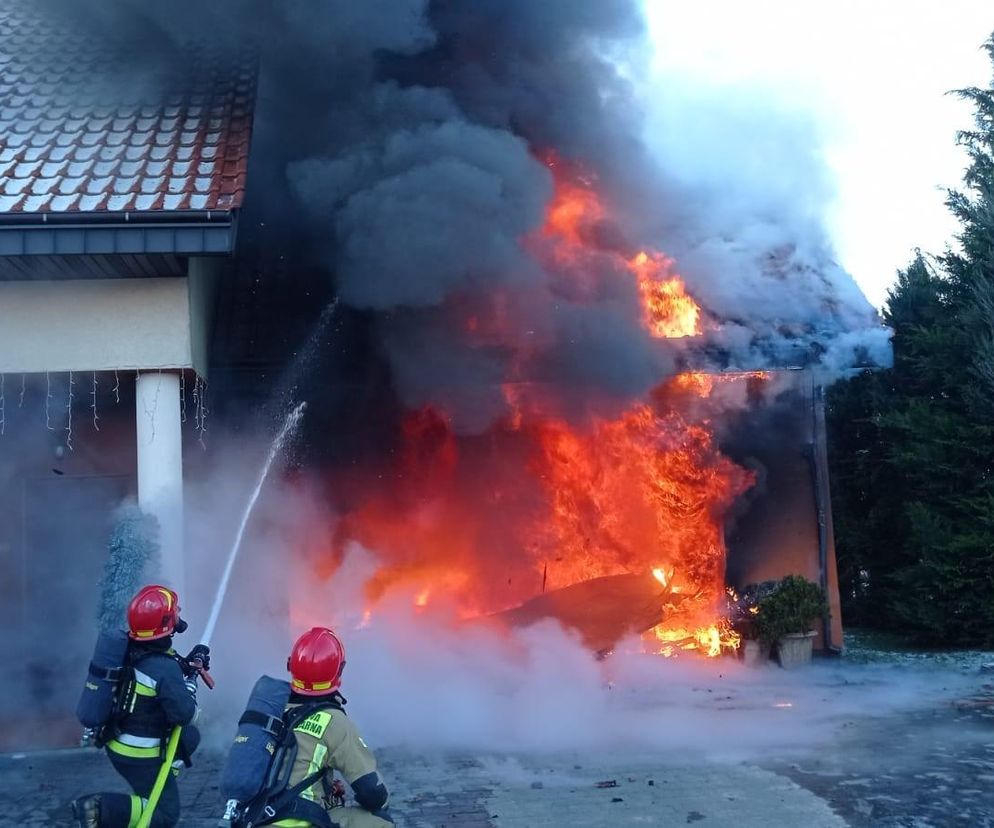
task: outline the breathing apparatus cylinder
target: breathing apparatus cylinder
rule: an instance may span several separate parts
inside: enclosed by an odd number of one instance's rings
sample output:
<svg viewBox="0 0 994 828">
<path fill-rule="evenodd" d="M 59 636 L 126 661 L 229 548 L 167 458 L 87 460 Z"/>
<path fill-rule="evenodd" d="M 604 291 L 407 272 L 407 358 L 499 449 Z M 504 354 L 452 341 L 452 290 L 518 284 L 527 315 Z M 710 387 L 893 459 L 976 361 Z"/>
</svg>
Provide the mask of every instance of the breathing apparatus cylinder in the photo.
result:
<svg viewBox="0 0 994 828">
<path fill-rule="evenodd" d="M 262 675 L 254 686 L 238 725 L 238 729 L 223 770 L 220 783 L 220 792 L 223 799 L 246 803 L 258 795 L 267 783 L 271 763 L 283 737 L 283 714 L 289 701 L 290 693 L 289 682 Z"/>
<path fill-rule="evenodd" d="M 97 732 L 107 724 L 113 712 L 119 686 L 124 674 L 129 642 L 127 634 L 118 630 L 100 632 L 98 636 L 88 673 L 76 710 L 77 718 L 84 727 Z"/>
</svg>

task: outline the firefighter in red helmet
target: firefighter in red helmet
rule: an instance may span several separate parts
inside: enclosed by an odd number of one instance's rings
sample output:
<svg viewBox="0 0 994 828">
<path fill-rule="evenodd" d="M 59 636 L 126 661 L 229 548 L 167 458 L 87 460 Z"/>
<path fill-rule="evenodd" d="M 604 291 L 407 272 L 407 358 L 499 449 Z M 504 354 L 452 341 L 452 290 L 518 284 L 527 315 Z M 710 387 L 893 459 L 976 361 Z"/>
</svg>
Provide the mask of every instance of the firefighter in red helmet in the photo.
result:
<svg viewBox="0 0 994 828">
<path fill-rule="evenodd" d="M 182 727 L 178 753 L 151 819 L 151 828 L 171 828 L 177 824 L 180 816 L 180 803 L 176 779 L 179 766 L 190 766 L 190 758 L 201 738 L 193 724 L 198 714 L 196 678 L 199 670 L 209 668 L 209 648 L 198 644 L 187 658 L 180 657 L 172 647 L 173 635 L 187 630 L 187 624 L 181 617 L 178 595 L 171 589 L 158 585 L 149 585 L 141 589 L 130 602 L 127 611 L 129 645 L 121 687 L 114 713 L 104 730 L 105 749 L 112 765 L 131 787 L 134 794 L 100 793 L 86 796 L 72 802 L 73 813 L 81 828 L 126 828 L 137 824 L 164 762 L 164 749 L 167 736 L 175 726 Z"/>
<path fill-rule="evenodd" d="M 377 828 L 394 824 L 387 813 L 388 791 L 378 772 L 373 755 L 344 711 L 346 701 L 339 691 L 345 660 L 344 646 L 333 631 L 323 627 L 315 627 L 300 636 L 294 644 L 287 664 L 291 679 L 291 693 L 287 711 L 306 705 L 315 710 L 294 728 L 298 752 L 287 786 L 292 787 L 317 770 L 325 770 L 324 775 L 301 793 L 291 809 L 292 815 L 277 813 L 270 824 L 278 826 L 339 826 L 343 828 Z M 351 786 L 358 807 L 344 806 L 344 786 L 332 777 L 337 770 Z"/>
</svg>

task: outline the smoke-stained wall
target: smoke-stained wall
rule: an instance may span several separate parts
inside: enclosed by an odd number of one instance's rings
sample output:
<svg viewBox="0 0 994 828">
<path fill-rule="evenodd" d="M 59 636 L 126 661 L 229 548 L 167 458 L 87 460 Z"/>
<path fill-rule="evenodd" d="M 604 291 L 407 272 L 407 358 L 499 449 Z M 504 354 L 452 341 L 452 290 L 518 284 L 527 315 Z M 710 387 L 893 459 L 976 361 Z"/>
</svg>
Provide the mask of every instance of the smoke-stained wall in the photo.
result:
<svg viewBox="0 0 994 828">
<path fill-rule="evenodd" d="M 723 437 L 723 448 L 729 456 L 755 473 L 756 484 L 738 503 L 725 533 L 728 550 L 726 577 L 729 585 L 738 590 L 766 581 L 777 580 L 793 573 L 823 586 L 830 605 L 831 619 L 827 638 L 819 622 L 813 626 L 820 633 L 816 643 L 819 648 L 842 648 L 842 623 L 827 484 L 827 461 L 818 453 L 824 450 L 824 421 L 818 417 L 819 396 L 815 378 L 808 370 L 779 375 L 783 384 L 775 397 L 752 406 L 733 421 Z"/>
<path fill-rule="evenodd" d="M 133 385 L 124 376 L 116 395 L 114 373 L 99 373 L 97 411 L 99 431 L 93 426 L 93 411 L 80 405 L 74 408 L 72 430 L 68 418 L 68 374 L 25 376 L 23 404 L 19 375 L 5 376 L 5 422 L 0 444 L 0 617 L 5 632 L 0 641 L 0 653 L 5 665 L 6 690 L 0 701 L 0 749 L 68 745 L 79 739 L 79 727 L 73 714 L 79 687 L 74 677 L 84 676 L 96 630 L 99 589 L 114 512 L 122 501 L 135 491 L 135 425 Z M 79 401 L 91 391 L 93 375 L 74 374 L 74 394 Z"/>
</svg>

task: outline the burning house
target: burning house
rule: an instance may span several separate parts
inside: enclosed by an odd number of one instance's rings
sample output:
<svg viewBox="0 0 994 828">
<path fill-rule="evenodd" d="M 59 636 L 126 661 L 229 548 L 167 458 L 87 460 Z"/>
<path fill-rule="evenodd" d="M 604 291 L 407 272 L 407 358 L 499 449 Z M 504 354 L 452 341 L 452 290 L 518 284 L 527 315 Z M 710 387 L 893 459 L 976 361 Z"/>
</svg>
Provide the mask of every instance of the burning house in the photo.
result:
<svg viewBox="0 0 994 828">
<path fill-rule="evenodd" d="M 748 200 L 704 194 L 668 175 L 641 133 L 635 86 L 618 55 L 641 38 L 637 4 L 626 0 L 573 3 L 442 0 L 330 5 L 322 13 L 295 3 L 179 4 L 151 13 L 136 3 L 42 2 L 0 2 L 0 165 L 0 561 L 8 663 L 21 664 L 17 683 L 54 717 L 71 709 L 74 686 L 63 691 L 52 675 L 83 674 L 92 630 L 87 627 L 115 507 L 130 495 L 160 521 L 163 577 L 177 586 L 213 552 L 183 544 L 182 487 L 218 459 L 209 434 L 245 434 L 268 426 L 289 400 L 306 400 L 302 486 L 316 486 L 325 509 L 301 526 L 296 545 L 308 582 L 331 581 L 354 545 L 370 551 L 379 563 L 363 588 L 367 613 L 400 594 L 420 605 L 443 602 L 457 619 L 497 618 L 513 625 L 556 616 L 600 652 L 637 633 L 648 652 L 718 654 L 737 645 L 728 617 L 728 591 L 795 572 L 824 585 L 834 608 L 819 639 L 825 649 L 841 646 L 821 391 L 841 370 L 887 361 L 887 334 L 810 223 L 750 212 Z M 65 640 L 60 664 L 35 657 L 39 639 Z M 62 744 L 73 736 L 69 721 L 44 739 Z M 39 739 L 20 732 L 11 745 Z"/>
</svg>

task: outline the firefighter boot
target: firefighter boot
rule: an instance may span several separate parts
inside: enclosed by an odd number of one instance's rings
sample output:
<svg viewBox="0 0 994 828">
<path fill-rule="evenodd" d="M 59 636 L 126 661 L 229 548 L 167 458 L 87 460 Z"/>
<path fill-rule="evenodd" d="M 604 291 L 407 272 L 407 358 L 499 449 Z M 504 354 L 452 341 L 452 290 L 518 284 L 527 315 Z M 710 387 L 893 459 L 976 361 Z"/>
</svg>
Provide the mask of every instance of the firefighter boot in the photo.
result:
<svg viewBox="0 0 994 828">
<path fill-rule="evenodd" d="M 100 824 L 100 797 L 97 795 L 91 795 L 74 800 L 71 805 L 73 814 L 80 828 L 99 828 Z"/>
</svg>

